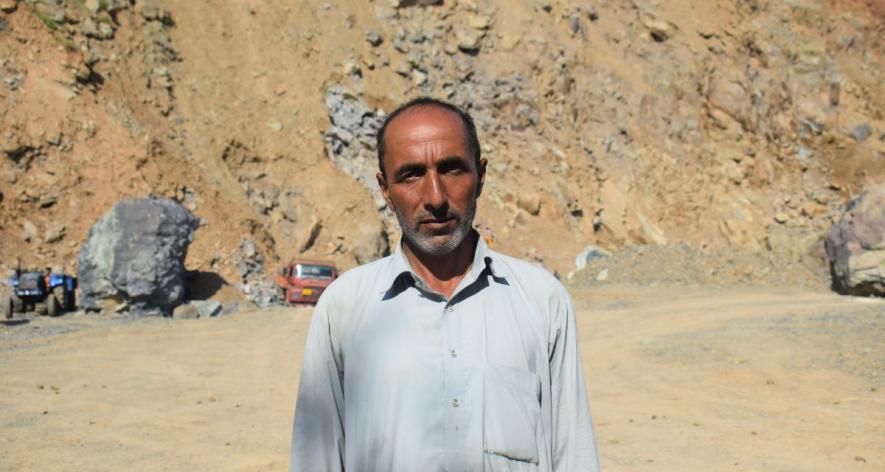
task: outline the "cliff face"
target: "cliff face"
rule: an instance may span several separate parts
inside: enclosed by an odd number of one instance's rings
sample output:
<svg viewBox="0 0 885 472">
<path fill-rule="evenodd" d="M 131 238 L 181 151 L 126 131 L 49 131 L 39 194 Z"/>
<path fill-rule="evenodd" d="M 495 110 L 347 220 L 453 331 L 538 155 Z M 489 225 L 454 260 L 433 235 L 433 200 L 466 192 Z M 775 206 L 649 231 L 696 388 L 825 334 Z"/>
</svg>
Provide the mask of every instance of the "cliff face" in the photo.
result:
<svg viewBox="0 0 885 472">
<path fill-rule="evenodd" d="M 345 268 L 385 254 L 396 235 L 373 195 L 373 149 L 367 139 L 382 113 L 415 95 L 435 95 L 465 106 L 476 118 L 490 169 L 477 223 L 492 230 L 497 250 L 540 261 L 563 274 L 574 270 L 574 256 L 590 244 L 613 250 L 636 244 L 671 245 L 772 253 L 771 261 L 799 262 L 820 240 L 846 201 L 865 186 L 885 180 L 885 99 L 882 94 L 885 11 L 878 1 L 780 1 L 444 1 L 437 5 L 400 6 L 411 2 L 245 1 L 1 1 L 0 9 L 0 263 L 9 270 L 20 256 L 24 265 L 66 264 L 71 269 L 90 225 L 122 197 L 157 195 L 176 199 L 204 220 L 188 255 L 188 267 L 234 278 L 233 254 L 242 238 L 255 240 L 272 270 L 278 261 L 298 256 L 334 260 Z"/>
</svg>

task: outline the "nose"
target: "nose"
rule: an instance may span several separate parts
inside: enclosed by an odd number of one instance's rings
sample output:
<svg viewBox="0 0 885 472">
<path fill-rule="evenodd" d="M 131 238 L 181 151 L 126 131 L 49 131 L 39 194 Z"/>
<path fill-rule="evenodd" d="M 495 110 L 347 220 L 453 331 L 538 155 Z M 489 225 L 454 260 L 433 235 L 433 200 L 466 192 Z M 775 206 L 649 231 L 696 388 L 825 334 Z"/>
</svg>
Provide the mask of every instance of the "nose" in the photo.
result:
<svg viewBox="0 0 885 472">
<path fill-rule="evenodd" d="M 444 183 L 437 172 L 428 172 L 426 175 L 424 190 L 424 205 L 426 209 L 435 213 L 439 211 L 447 208 L 447 195 Z"/>
</svg>

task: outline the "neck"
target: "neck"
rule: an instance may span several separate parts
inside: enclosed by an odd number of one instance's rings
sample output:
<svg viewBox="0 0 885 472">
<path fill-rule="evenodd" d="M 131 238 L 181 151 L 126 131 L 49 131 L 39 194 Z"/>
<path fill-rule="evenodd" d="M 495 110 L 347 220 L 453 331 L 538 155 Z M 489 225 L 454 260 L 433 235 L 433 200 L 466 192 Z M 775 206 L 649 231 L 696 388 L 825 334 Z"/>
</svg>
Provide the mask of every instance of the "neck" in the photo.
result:
<svg viewBox="0 0 885 472">
<path fill-rule="evenodd" d="M 408 240 L 404 239 L 403 250 L 406 257 L 415 272 L 435 291 L 442 294 L 447 298 L 451 297 L 460 282 L 468 272 L 473 262 L 477 241 L 476 231 L 471 231 L 458 246 L 450 253 L 438 256 L 425 254 L 416 249 Z"/>
</svg>

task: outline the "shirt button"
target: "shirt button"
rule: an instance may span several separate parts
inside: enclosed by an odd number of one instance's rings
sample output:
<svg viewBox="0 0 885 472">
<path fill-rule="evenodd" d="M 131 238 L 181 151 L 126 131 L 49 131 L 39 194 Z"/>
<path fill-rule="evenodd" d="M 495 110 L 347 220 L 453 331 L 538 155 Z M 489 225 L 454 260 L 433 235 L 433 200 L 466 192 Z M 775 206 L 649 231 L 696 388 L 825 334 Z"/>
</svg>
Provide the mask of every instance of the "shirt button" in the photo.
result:
<svg viewBox="0 0 885 472">
<path fill-rule="evenodd" d="M 457 352 L 454 350 L 450 350 L 450 357 L 455 358 L 457 358 Z"/>
<path fill-rule="evenodd" d="M 457 398 L 456 399 L 452 399 L 451 402 L 452 407 L 456 408 L 459 407 L 459 402 Z"/>
<path fill-rule="evenodd" d="M 451 306 L 447 306 L 449 307 L 446 307 L 445 311 L 449 313 L 453 312 L 454 308 Z"/>
</svg>

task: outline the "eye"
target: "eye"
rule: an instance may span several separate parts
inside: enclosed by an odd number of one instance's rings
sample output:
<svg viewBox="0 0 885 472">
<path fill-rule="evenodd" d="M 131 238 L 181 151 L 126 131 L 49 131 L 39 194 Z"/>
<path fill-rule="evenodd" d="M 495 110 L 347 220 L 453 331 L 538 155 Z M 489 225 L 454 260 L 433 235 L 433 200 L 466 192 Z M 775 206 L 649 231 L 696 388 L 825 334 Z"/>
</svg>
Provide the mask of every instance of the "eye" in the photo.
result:
<svg viewBox="0 0 885 472">
<path fill-rule="evenodd" d="M 425 170 L 421 167 L 414 167 L 408 166 L 400 169 L 397 173 L 397 181 L 403 181 L 407 182 L 409 181 L 413 181 L 419 178 L 424 174 Z"/>
<path fill-rule="evenodd" d="M 462 161 L 458 160 L 450 160 L 444 162 L 440 164 L 439 168 L 439 172 L 443 174 L 459 174 L 468 170 Z"/>
</svg>

